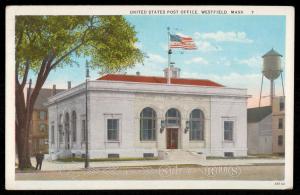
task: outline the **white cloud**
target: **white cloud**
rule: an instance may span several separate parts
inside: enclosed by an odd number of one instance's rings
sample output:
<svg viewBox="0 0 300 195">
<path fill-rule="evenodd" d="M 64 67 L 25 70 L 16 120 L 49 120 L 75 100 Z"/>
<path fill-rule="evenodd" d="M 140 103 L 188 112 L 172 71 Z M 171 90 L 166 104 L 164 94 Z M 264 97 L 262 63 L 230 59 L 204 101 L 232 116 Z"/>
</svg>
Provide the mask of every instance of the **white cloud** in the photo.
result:
<svg viewBox="0 0 300 195">
<path fill-rule="evenodd" d="M 177 32 L 179 33 L 175 33 L 178 35 L 182 37 L 192 37 L 187 35 Z"/>
<path fill-rule="evenodd" d="M 261 66 L 262 64 L 262 59 L 260 57 L 256 56 L 252 56 L 252 57 L 245 59 L 235 59 L 235 62 L 241 64 L 247 65 L 247 66 L 256 68 Z"/>
<path fill-rule="evenodd" d="M 159 44 L 161 48 L 165 51 L 168 51 L 168 44 L 166 43 L 161 43 Z"/>
<path fill-rule="evenodd" d="M 158 54 L 150 53 L 147 54 L 148 58 L 145 59 L 145 64 L 148 63 L 157 63 L 162 64 L 167 62 L 167 59 Z"/>
<path fill-rule="evenodd" d="M 235 72 L 223 75 L 213 74 L 201 74 L 194 72 L 185 72 L 183 71 L 181 75 L 182 75 L 182 77 L 190 78 L 203 79 L 208 79 L 219 83 L 228 87 L 245 88 L 248 90 L 248 94 L 252 95 L 256 95 L 257 91 L 257 90 L 260 86 L 260 81 L 261 75 L 259 74 L 242 74 Z"/>
<path fill-rule="evenodd" d="M 207 32 L 205 33 L 195 32 L 194 35 L 196 39 L 209 40 L 213 40 L 219 42 L 235 42 L 248 43 L 252 43 L 253 41 L 246 36 L 248 35 L 244 32 L 228 32 L 218 31 L 216 32 Z"/>
<path fill-rule="evenodd" d="M 220 59 L 216 61 L 217 66 L 218 65 L 227 66 L 231 66 L 232 64 L 232 62 L 228 59 L 225 57 L 221 57 Z"/>
<path fill-rule="evenodd" d="M 199 40 L 200 41 L 196 41 L 196 45 L 198 50 L 204 52 L 216 51 L 220 51 L 223 49 L 219 46 L 216 46 L 211 44 L 211 43 L 207 41 Z"/>
<path fill-rule="evenodd" d="M 226 75 L 210 74 L 201 74 L 194 72 L 183 72 L 181 73 L 182 77 L 200 79 L 208 79 L 210 80 L 226 86 L 227 87 L 243 88 L 247 89 L 247 94 L 251 96 L 247 101 L 248 101 L 248 107 L 258 107 L 259 101 L 259 93 L 261 78 L 261 74 L 242 74 L 235 72 Z M 268 105 L 269 101 L 269 98 L 262 98 L 261 101 L 261 105 Z M 263 94 L 261 95 L 268 95 L 268 86 L 264 85 L 263 90 Z"/>
<path fill-rule="evenodd" d="M 197 57 L 193 58 L 189 60 L 184 61 L 185 64 L 192 64 L 207 65 L 208 63 L 208 61 L 201 57 Z"/>
<path fill-rule="evenodd" d="M 141 49 L 143 48 L 143 44 L 140 42 L 136 42 L 135 45 L 136 48 Z"/>
<path fill-rule="evenodd" d="M 134 74 L 138 71 L 139 71 L 141 75 L 158 76 L 163 76 L 163 70 L 167 65 L 167 59 L 162 56 L 158 54 L 152 53 L 147 53 L 147 55 L 148 57 L 144 59 L 144 65 L 140 64 L 139 64 L 132 68 L 130 68 L 126 70 L 127 74 Z"/>
</svg>

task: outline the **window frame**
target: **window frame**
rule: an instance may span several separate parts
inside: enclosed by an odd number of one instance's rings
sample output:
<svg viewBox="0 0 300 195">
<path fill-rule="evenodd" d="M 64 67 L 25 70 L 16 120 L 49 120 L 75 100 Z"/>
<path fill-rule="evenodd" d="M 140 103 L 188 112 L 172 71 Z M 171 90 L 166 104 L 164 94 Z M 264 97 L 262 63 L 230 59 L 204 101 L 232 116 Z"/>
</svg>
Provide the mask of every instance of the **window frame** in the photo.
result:
<svg viewBox="0 0 300 195">
<path fill-rule="evenodd" d="M 283 146 L 284 142 L 283 144 L 283 135 L 278 135 L 277 140 L 277 145 L 279 146 Z"/>
<path fill-rule="evenodd" d="M 44 120 L 42 121 L 47 120 L 47 112 L 43 110 L 40 110 L 39 113 L 39 120 Z M 42 118 L 41 116 L 43 115 L 40 113 L 44 113 L 44 117 Z"/>
<path fill-rule="evenodd" d="M 205 127 L 205 118 L 204 113 L 201 109 L 195 108 L 197 109 L 193 109 L 190 113 L 189 118 L 189 128 L 190 126 L 189 134 L 189 141 L 204 141 L 205 139 L 205 133 L 204 135 Z M 198 122 L 200 123 L 199 128 L 199 138 L 200 139 L 196 138 L 191 137 L 193 136 L 192 131 L 193 131 L 195 130 L 192 130 L 193 124 L 193 122 Z M 200 112 L 200 116 L 196 118 L 193 118 L 192 116 L 193 112 L 196 112 L 194 111 L 198 111 Z"/>
<path fill-rule="evenodd" d="M 72 137 L 72 142 L 76 143 L 77 141 L 77 115 L 76 111 L 72 111 L 71 117 L 71 121 Z"/>
<path fill-rule="evenodd" d="M 105 121 L 107 121 L 106 129 L 107 133 L 106 135 L 107 141 L 111 142 L 118 141 L 119 141 L 119 131 L 120 127 L 119 129 L 120 124 L 118 123 L 120 123 L 119 119 L 115 118 L 109 118 Z M 112 128 L 109 128 L 109 121 L 113 121 L 112 122 L 111 126 L 112 124 Z M 117 137 L 114 138 L 109 138 L 109 135 L 113 135 Z M 114 123 L 116 120 L 116 128 L 113 127 L 115 125 Z M 109 133 L 110 131 L 114 133 Z M 114 132 L 115 131 L 117 132 Z"/>
<path fill-rule="evenodd" d="M 222 130 L 223 138 L 223 142 L 228 143 L 233 143 L 235 140 L 235 138 L 236 124 L 237 126 L 236 122 L 236 118 L 234 117 L 222 117 Z M 232 139 L 231 140 L 227 139 L 225 139 L 225 122 L 231 122 L 233 123 L 232 128 L 232 137 L 231 135 Z"/>
<path fill-rule="evenodd" d="M 284 111 L 285 107 L 285 103 L 283 99 L 281 98 L 280 97 L 279 104 L 279 111 Z"/>
<path fill-rule="evenodd" d="M 63 136 L 64 138 L 63 130 L 63 126 L 64 125 L 60 124 L 58 126 L 58 130 L 59 134 L 58 132 L 59 138 L 58 137 L 59 141 L 59 144 L 65 143 L 64 142 Z"/>
<path fill-rule="evenodd" d="M 44 123 L 40 123 L 39 126 L 39 131 L 42 132 L 47 132 L 47 125 Z M 44 126 L 43 131 L 41 127 L 43 126 L 43 128 Z"/>
<path fill-rule="evenodd" d="M 104 128 L 102 129 L 105 129 L 104 134 L 104 142 L 107 143 L 120 143 L 122 139 L 122 114 L 116 113 L 104 113 Z M 116 140 L 108 140 L 108 131 L 107 127 L 108 119 L 117 119 L 119 120 L 118 125 L 118 139 Z"/>
<path fill-rule="evenodd" d="M 153 108 L 149 107 L 145 107 L 140 113 L 140 141 L 156 141 L 157 139 L 157 116 L 156 112 Z M 144 135 L 145 129 L 143 127 L 144 121 L 146 120 L 151 120 L 152 128 L 153 129 L 146 129 L 146 131 L 151 131 L 151 139 L 145 139 L 145 133 Z M 146 110 L 147 109 L 151 109 L 152 112 L 150 117 L 148 116 L 144 116 L 144 114 L 143 114 Z"/>
<path fill-rule="evenodd" d="M 284 119 L 282 118 L 278 118 L 278 129 L 284 129 Z"/>
<path fill-rule="evenodd" d="M 55 127 L 54 122 L 51 122 L 51 144 L 54 145 L 55 143 Z"/>
<path fill-rule="evenodd" d="M 165 114 L 165 124 L 166 128 L 171 127 L 169 128 L 174 127 L 181 127 L 181 114 L 179 110 L 175 108 L 171 108 L 167 110 Z M 173 109 L 177 112 L 177 116 L 176 117 L 170 116 L 168 116 L 168 112 Z M 169 124 L 168 121 L 170 120 L 175 120 L 177 121 L 176 124 Z"/>
</svg>

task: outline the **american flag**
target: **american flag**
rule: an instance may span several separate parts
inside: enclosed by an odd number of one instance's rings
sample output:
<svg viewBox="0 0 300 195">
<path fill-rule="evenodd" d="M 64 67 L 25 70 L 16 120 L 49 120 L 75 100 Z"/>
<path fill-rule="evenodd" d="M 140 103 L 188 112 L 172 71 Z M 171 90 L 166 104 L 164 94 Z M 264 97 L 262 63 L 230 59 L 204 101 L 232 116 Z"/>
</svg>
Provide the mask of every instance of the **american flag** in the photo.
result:
<svg viewBox="0 0 300 195">
<path fill-rule="evenodd" d="M 193 40 L 192 37 L 186 36 L 182 36 L 177 34 L 173 35 L 175 34 L 170 34 L 170 48 L 180 48 L 188 50 L 192 50 L 197 49 L 196 45 Z"/>
</svg>

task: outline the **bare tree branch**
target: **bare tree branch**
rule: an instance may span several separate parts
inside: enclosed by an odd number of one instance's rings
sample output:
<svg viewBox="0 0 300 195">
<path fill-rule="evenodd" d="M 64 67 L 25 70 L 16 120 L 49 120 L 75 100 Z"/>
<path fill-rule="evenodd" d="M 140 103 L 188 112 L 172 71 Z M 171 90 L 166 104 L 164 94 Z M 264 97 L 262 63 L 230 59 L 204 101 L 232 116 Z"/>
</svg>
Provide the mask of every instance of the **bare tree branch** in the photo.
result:
<svg viewBox="0 0 300 195">
<path fill-rule="evenodd" d="M 15 77 L 15 81 L 17 86 L 16 87 L 20 85 L 19 80 L 19 61 L 17 60 L 16 64 Z"/>
<path fill-rule="evenodd" d="M 79 47 L 83 45 L 83 42 L 82 42 L 76 46 L 72 49 L 70 50 L 58 59 L 51 65 L 50 69 L 56 68 L 54 67 L 61 62 L 63 60 L 69 55 L 73 52 L 77 50 Z"/>
<path fill-rule="evenodd" d="M 23 30 L 22 30 L 19 37 L 18 38 L 16 45 L 16 50 L 17 52 L 22 42 L 23 36 Z"/>
</svg>

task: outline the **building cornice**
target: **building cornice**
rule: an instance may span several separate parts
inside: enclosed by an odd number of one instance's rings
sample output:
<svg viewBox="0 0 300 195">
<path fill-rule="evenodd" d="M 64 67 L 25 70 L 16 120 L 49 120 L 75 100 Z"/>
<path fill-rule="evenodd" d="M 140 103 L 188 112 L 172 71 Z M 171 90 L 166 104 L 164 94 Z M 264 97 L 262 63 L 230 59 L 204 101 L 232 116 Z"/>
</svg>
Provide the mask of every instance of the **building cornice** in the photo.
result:
<svg viewBox="0 0 300 195">
<path fill-rule="evenodd" d="M 221 87 L 196 86 L 186 85 L 170 84 L 146 83 L 132 82 L 116 81 L 96 80 L 88 81 L 88 86 L 87 84 L 88 91 L 106 91 L 115 92 L 138 93 L 166 94 L 189 95 L 205 96 L 226 97 L 247 98 L 251 97 L 247 93 L 246 89 L 237 88 Z M 83 93 L 85 92 L 85 83 L 83 83 L 73 88 L 59 93 L 54 96 L 50 97 L 45 105 L 48 106 L 55 103 Z"/>
</svg>

